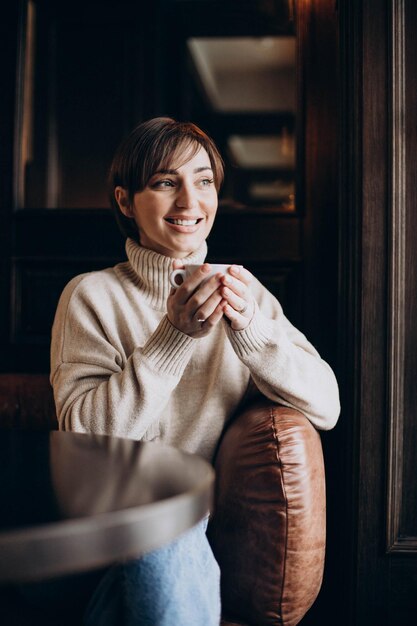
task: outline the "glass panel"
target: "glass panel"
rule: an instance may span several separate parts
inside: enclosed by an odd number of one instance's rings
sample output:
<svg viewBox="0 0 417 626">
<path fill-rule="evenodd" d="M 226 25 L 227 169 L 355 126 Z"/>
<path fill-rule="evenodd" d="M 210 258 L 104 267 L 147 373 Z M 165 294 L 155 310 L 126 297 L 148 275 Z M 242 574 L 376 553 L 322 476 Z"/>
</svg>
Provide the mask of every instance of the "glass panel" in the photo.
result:
<svg viewBox="0 0 417 626">
<path fill-rule="evenodd" d="M 20 69 L 18 84 L 21 109 L 18 113 L 15 204 L 17 208 L 96 208 L 107 207 L 106 180 L 108 167 L 115 147 L 126 129 L 132 107 L 134 87 L 127 88 L 128 72 L 133 71 L 134 61 L 129 65 L 126 61 L 136 41 L 127 25 L 124 37 L 115 37 L 114 13 L 103 8 L 99 12 L 88 6 L 81 10 L 73 10 L 70 3 L 37 2 L 28 0 L 22 22 Z"/>
<path fill-rule="evenodd" d="M 226 177 L 221 206 L 230 208 L 263 207 L 285 212 L 295 212 L 296 137 L 295 132 L 296 108 L 296 36 L 190 38 L 187 43 L 190 60 L 190 78 L 194 83 L 194 92 L 199 91 L 202 97 L 195 110 L 206 107 L 206 115 L 212 133 L 222 147 L 226 162 Z"/>
<path fill-rule="evenodd" d="M 218 16 L 203 38 L 197 29 L 208 20 L 196 13 L 187 31 L 180 18 L 193 2 L 162 2 L 164 10 L 170 7 L 168 26 L 165 14 L 153 13 L 154 3 L 141 4 L 129 1 L 85 4 L 57 3 L 52 0 L 26 0 L 22 24 L 18 91 L 15 208 L 107 208 L 106 183 L 107 171 L 113 152 L 121 137 L 137 122 L 153 115 L 170 115 L 193 120 L 214 137 L 226 162 L 226 177 L 220 201 L 221 206 L 232 208 L 259 207 L 286 212 L 295 212 L 296 118 L 296 39 L 294 35 L 294 16 L 288 9 L 293 3 L 279 2 L 271 15 L 256 2 L 248 4 L 264 26 L 254 25 L 254 32 L 268 36 L 237 36 L 235 20 L 231 21 L 224 37 L 212 36 L 219 23 L 227 22 L 227 4 L 223 18 Z M 275 25 L 272 33 L 264 23 L 266 19 Z M 184 56 L 187 61 L 185 84 L 183 78 Z M 286 26 L 276 23 L 280 15 Z M 178 78 L 173 86 L 170 82 L 172 75 Z M 252 30 L 249 23 L 244 29 L 247 33 Z M 171 92 L 179 92 L 176 100 Z"/>
</svg>

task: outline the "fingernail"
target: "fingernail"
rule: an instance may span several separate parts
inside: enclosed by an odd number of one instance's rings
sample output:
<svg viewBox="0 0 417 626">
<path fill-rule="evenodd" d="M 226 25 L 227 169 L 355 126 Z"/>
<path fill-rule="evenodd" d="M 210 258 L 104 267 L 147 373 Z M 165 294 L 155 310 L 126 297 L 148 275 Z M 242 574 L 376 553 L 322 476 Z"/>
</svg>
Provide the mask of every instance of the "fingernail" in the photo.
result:
<svg viewBox="0 0 417 626">
<path fill-rule="evenodd" d="M 232 283 L 232 279 L 229 275 L 225 275 L 224 277 L 224 281 L 226 284 L 230 284 Z"/>
<path fill-rule="evenodd" d="M 232 268 L 234 273 L 239 274 L 241 270 L 241 267 L 237 265 L 233 265 Z"/>
<path fill-rule="evenodd" d="M 202 265 L 201 269 L 203 273 L 209 273 L 211 270 L 211 268 L 209 264 L 206 263 Z"/>
</svg>

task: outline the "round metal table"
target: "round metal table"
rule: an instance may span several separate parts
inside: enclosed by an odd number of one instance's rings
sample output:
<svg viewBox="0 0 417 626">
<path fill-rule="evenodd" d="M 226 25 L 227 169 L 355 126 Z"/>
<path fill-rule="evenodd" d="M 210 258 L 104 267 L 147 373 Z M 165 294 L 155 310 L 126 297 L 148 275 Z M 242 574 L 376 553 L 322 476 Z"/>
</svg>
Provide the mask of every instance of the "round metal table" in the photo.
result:
<svg viewBox="0 0 417 626">
<path fill-rule="evenodd" d="M 0 435 L 0 583 L 37 580 L 96 568 L 124 559 L 139 556 L 172 540 L 207 515 L 211 505 L 214 476 L 213 468 L 201 458 L 158 443 L 145 443 L 112 437 L 61 432 L 34 432 L 2 431 Z"/>
</svg>

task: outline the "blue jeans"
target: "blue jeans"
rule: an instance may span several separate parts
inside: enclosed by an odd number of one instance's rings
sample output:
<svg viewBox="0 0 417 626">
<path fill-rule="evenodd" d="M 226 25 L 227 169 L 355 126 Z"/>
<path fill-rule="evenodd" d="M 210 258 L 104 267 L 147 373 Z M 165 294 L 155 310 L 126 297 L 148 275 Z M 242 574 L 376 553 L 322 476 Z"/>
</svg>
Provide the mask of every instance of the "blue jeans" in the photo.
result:
<svg viewBox="0 0 417 626">
<path fill-rule="evenodd" d="M 84 626 L 220 626 L 220 572 L 205 535 L 208 520 L 204 520 L 171 543 L 140 558 L 115 565 L 107 570 L 93 594 L 84 616 Z"/>
</svg>

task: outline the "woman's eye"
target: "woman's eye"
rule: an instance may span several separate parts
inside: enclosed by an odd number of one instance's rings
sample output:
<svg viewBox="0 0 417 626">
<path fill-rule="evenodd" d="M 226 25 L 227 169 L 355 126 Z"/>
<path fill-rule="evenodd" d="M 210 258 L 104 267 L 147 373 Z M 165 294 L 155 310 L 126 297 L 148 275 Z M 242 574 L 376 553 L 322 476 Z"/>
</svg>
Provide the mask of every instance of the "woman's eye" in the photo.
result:
<svg viewBox="0 0 417 626">
<path fill-rule="evenodd" d="M 173 187 L 174 185 L 173 181 L 166 179 L 162 180 L 159 180 L 154 183 L 153 183 L 152 187 L 156 188 Z"/>
<path fill-rule="evenodd" d="M 203 187 L 204 186 L 208 186 L 212 184 L 213 184 L 214 180 L 212 179 L 202 179 L 201 183 Z"/>
</svg>

